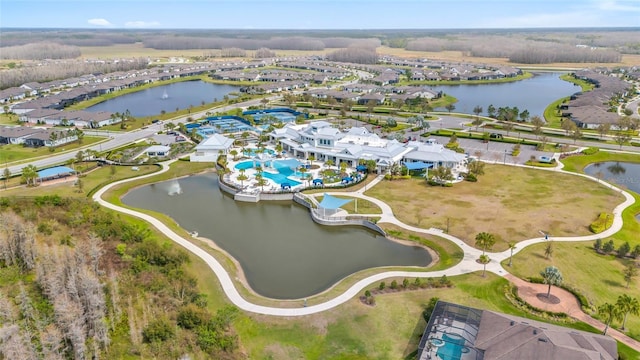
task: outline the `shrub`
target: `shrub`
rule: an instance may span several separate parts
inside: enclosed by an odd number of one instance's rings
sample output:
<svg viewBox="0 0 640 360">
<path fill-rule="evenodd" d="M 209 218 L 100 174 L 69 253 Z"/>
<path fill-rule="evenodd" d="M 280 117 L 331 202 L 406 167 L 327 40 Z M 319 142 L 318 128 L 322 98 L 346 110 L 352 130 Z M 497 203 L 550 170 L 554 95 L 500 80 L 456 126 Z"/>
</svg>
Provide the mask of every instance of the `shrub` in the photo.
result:
<svg viewBox="0 0 640 360">
<path fill-rule="evenodd" d="M 601 239 L 597 239 L 594 243 L 594 245 L 593 245 L 595 250 L 599 252 L 602 248 L 602 241 Z"/>
<path fill-rule="evenodd" d="M 177 319 L 177 324 L 181 327 L 187 329 L 193 329 L 203 324 L 208 320 L 207 317 L 206 311 L 200 308 L 195 305 L 191 304 L 183 308 L 178 312 Z"/>
<path fill-rule="evenodd" d="M 143 329 L 142 333 L 144 342 L 149 343 L 158 341 L 161 342 L 168 340 L 174 336 L 174 328 L 167 318 L 160 318 L 152 321 Z"/>
<path fill-rule="evenodd" d="M 599 148 L 595 147 L 590 147 L 588 148 L 583 150 L 582 153 L 586 155 L 591 155 L 595 154 L 599 152 Z"/>
<path fill-rule="evenodd" d="M 626 242 L 620 246 L 617 250 L 617 256 L 620 258 L 622 258 L 626 256 L 631 250 L 630 244 L 627 242 Z"/>
<path fill-rule="evenodd" d="M 609 228 L 613 223 L 613 216 L 612 216 L 607 213 L 602 212 L 595 221 L 590 224 L 589 229 L 594 233 L 600 233 Z"/>
<path fill-rule="evenodd" d="M 398 285 L 396 280 L 393 280 L 391 283 L 390 288 L 395 290 L 396 288 L 397 290 Z"/>
<path fill-rule="evenodd" d="M 406 278 L 404 278 L 402 283 L 402 287 L 406 289 L 407 287 L 408 289 L 409 284 L 409 280 Z"/>
<path fill-rule="evenodd" d="M 421 278 L 415 278 L 414 283 L 413 285 L 417 287 L 421 287 L 422 283 L 422 282 Z"/>
<path fill-rule="evenodd" d="M 473 182 L 477 182 L 477 176 L 471 173 L 466 173 L 464 176 L 464 178 L 466 181 Z"/>
<path fill-rule="evenodd" d="M 423 318 L 428 322 L 437 303 L 439 299 L 438 297 L 432 297 L 423 311 Z"/>
<path fill-rule="evenodd" d="M 605 243 L 602 249 L 603 253 L 607 254 L 612 252 L 615 248 L 613 240 L 609 240 L 609 241 Z"/>
<path fill-rule="evenodd" d="M 365 297 L 369 297 L 371 296 L 371 292 L 368 290 L 366 290 L 364 294 Z"/>
<path fill-rule="evenodd" d="M 634 259 L 638 258 L 640 255 L 640 245 L 636 245 L 632 251 L 631 250 L 630 256 Z"/>
</svg>

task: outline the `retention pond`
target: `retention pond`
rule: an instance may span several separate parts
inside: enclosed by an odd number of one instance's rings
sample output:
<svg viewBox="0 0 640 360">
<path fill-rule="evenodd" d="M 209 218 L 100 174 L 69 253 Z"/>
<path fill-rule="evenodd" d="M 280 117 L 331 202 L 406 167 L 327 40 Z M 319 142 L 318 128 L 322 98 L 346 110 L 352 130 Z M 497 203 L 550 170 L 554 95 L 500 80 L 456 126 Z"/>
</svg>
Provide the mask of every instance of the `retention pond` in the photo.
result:
<svg viewBox="0 0 640 360">
<path fill-rule="evenodd" d="M 397 243 L 364 228 L 355 226 L 337 227 L 322 226 L 313 222 L 307 209 L 291 202 L 261 202 L 257 204 L 237 202 L 218 188 L 216 174 L 211 173 L 148 185 L 132 190 L 123 198 L 123 202 L 130 206 L 147 209 L 167 214 L 188 231 L 197 231 L 199 236 L 211 239 L 239 262 L 249 285 L 257 294 L 276 299 L 297 299 L 307 297 L 326 290 L 343 278 L 360 270 L 384 266 L 427 266 L 432 260 L 425 248 Z"/>
</svg>

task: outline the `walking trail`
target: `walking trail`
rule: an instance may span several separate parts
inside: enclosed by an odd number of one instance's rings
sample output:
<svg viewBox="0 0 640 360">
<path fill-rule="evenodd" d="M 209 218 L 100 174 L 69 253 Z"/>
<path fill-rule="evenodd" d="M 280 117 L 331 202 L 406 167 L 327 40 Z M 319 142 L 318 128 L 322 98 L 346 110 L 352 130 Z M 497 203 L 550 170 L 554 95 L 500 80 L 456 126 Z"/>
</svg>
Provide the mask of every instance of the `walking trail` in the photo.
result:
<svg viewBox="0 0 640 360">
<path fill-rule="evenodd" d="M 365 189 L 373 187 L 382 180 L 384 176 L 379 176 L 363 188 L 353 192 L 328 193 L 350 196 L 365 199 L 376 204 L 382 211 L 378 223 L 390 223 L 411 231 L 439 236 L 451 241 L 462 249 L 465 254 L 461 262 L 452 267 L 444 270 L 415 272 L 411 271 L 390 271 L 378 273 L 358 281 L 342 293 L 322 303 L 296 308 L 282 308 L 260 305 L 249 302 L 241 296 L 230 276 L 221 264 L 211 255 L 196 245 L 176 233 L 159 220 L 149 215 L 113 204 L 102 199 L 103 194 L 113 187 L 126 182 L 157 175 L 169 170 L 169 166 L 174 160 L 162 163 L 163 170 L 131 179 L 126 179 L 109 184 L 95 193 L 92 198 L 103 206 L 147 221 L 169 238 L 203 260 L 216 274 L 226 295 L 233 304 L 244 311 L 273 316 L 302 316 L 326 311 L 342 304 L 359 295 L 366 287 L 392 277 L 435 277 L 460 275 L 483 270 L 483 266 L 475 261 L 483 252 L 470 246 L 460 239 L 434 228 L 424 229 L 405 224 L 395 217 L 390 206 L 382 201 L 363 194 Z M 542 171 L 555 171 L 588 178 L 621 193 L 626 199 L 613 210 L 614 220 L 610 228 L 599 234 L 569 237 L 554 237 L 553 241 L 588 241 L 613 235 L 623 227 L 622 211 L 634 203 L 634 197 L 625 191 L 588 175 L 571 173 L 563 171 L 561 162 L 557 168 L 535 168 Z M 538 304 L 536 295 L 539 291 L 536 284 L 530 284 L 508 273 L 501 265 L 502 261 L 508 259 L 511 254 L 510 249 L 499 253 L 487 253 L 492 260 L 485 269 L 505 278 L 517 285 L 522 298 L 534 306 L 546 309 L 552 305 L 546 304 Z M 599 329 L 604 329 L 604 325 L 582 312 L 575 298 L 562 293 L 562 289 L 553 287 L 553 294 L 561 299 L 558 310 L 566 313 Z M 640 350 L 640 343 L 611 328 L 609 334 L 632 348 Z M 543 237 L 538 237 L 519 242 L 514 254 L 531 245 L 548 240 Z M 524 165 L 509 165 L 514 166 L 529 167 Z"/>
</svg>

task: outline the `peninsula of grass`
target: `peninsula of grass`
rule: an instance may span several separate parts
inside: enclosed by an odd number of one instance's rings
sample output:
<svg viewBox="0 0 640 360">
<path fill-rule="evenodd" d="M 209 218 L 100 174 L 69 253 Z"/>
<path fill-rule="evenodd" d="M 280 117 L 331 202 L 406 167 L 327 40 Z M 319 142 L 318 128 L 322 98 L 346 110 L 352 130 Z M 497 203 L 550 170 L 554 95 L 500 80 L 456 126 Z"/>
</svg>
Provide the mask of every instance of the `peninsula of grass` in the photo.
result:
<svg viewBox="0 0 640 360">
<path fill-rule="evenodd" d="M 334 197 L 342 199 L 346 199 L 353 200 L 348 203 L 340 207 L 344 210 L 351 214 L 381 214 L 382 210 L 375 204 L 367 200 L 348 196 L 338 195 Z M 320 196 L 316 197 L 317 202 L 321 202 L 324 196 Z"/>
<path fill-rule="evenodd" d="M 451 187 L 434 187 L 419 179 L 383 181 L 365 193 L 386 202 L 399 220 L 407 224 L 423 228 L 449 229 L 448 233 L 461 239 L 471 245 L 475 243 L 475 235 L 481 232 L 493 233 L 497 240 L 493 251 L 506 250 L 508 241 L 519 241 L 540 236 L 540 231 L 558 236 L 589 235 L 589 224 L 602 212 L 611 212 L 614 207 L 624 201 L 624 196 L 593 181 L 581 177 L 549 171 L 498 165 L 486 164 L 485 175 L 480 176 L 477 183 L 463 182 L 455 184 Z"/>
<path fill-rule="evenodd" d="M 512 267 L 507 266 L 508 260 L 503 262 L 503 267 L 513 274 L 524 279 L 533 277 L 538 279 L 541 270 L 550 265 L 557 266 L 563 276 L 563 284 L 575 289 L 586 297 L 592 306 L 597 307 L 606 302 L 615 303 L 619 295 L 626 294 L 640 299 L 640 278 L 636 277 L 627 288 L 623 273 L 624 268 L 629 264 L 633 263 L 633 259 L 623 259 L 610 255 L 598 254 L 593 247 L 593 242 L 553 242 L 553 254 L 548 260 L 545 256 L 545 248 L 547 244 L 537 244 L 526 248 L 514 255 Z M 629 315 L 627 322 L 628 335 L 640 340 L 640 316 Z M 614 241 L 616 247 L 622 245 L 624 241 Z M 619 327 L 620 323 L 615 320 L 612 325 Z M 608 237 L 602 240 L 607 241 Z"/>
<path fill-rule="evenodd" d="M 640 155 L 624 153 L 616 153 L 601 151 L 591 155 L 575 155 L 561 160 L 564 165 L 564 170 L 579 173 L 584 173 L 584 168 L 590 164 L 599 162 L 614 161 L 634 163 L 640 163 Z M 637 214 L 640 214 L 640 195 L 632 191 L 628 191 L 635 199 L 635 203 L 628 207 L 622 212 L 623 224 L 623 228 L 610 238 L 623 242 L 627 241 L 634 246 L 640 243 L 640 223 L 635 218 Z M 613 184 L 619 187 L 623 188 L 625 187 L 618 184 Z"/>
</svg>

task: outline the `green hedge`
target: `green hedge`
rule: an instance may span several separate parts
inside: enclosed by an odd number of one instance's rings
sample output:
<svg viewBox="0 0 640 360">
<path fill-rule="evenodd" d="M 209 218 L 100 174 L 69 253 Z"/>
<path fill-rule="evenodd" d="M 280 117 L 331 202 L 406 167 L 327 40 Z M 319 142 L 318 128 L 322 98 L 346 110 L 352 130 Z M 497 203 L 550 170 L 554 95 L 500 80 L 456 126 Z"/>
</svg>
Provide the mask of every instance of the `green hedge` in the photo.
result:
<svg viewBox="0 0 640 360">
<path fill-rule="evenodd" d="M 590 147 L 586 149 L 581 152 L 586 155 L 591 155 L 595 154 L 599 152 L 599 148 L 595 147 Z"/>
<path fill-rule="evenodd" d="M 589 229 L 594 233 L 600 233 L 607 229 L 613 224 L 613 220 L 614 216 L 608 213 L 602 212 L 601 212 L 596 220 L 590 224 Z"/>
</svg>

